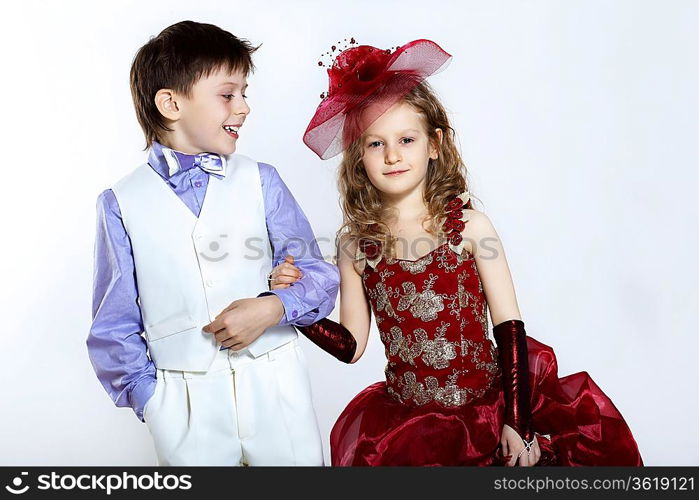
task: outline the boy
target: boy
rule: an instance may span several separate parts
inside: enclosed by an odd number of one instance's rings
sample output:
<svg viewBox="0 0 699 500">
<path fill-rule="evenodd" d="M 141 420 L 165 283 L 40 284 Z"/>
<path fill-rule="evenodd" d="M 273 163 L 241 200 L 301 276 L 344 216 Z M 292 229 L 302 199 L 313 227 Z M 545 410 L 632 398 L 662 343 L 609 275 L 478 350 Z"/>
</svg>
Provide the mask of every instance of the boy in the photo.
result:
<svg viewBox="0 0 699 500">
<path fill-rule="evenodd" d="M 254 68 L 251 57 L 256 48 L 214 25 L 184 21 L 169 27 L 138 50 L 131 69 L 131 89 L 137 115 L 150 149 L 147 162 L 99 195 L 94 277 L 93 322 L 87 341 L 89 355 L 97 376 L 117 406 L 130 406 L 151 431 L 160 465 L 323 465 L 322 450 L 304 358 L 293 325 L 308 325 L 328 315 L 334 306 L 339 280 L 336 268 L 322 259 L 307 219 L 273 167 L 234 153 L 239 132 L 250 110 L 245 101 L 246 77 Z M 277 263 L 291 253 L 303 275 L 292 287 L 269 291 L 268 282 L 272 269 L 271 250 Z"/>
</svg>

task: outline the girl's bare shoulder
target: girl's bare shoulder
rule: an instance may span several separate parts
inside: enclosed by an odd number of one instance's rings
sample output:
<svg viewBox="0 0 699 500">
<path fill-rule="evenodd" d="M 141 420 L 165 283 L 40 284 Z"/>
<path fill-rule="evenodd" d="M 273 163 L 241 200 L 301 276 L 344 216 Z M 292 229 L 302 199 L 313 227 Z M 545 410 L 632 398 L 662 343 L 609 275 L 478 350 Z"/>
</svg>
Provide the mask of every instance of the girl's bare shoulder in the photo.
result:
<svg viewBox="0 0 699 500">
<path fill-rule="evenodd" d="M 359 250 L 358 239 L 352 235 L 346 234 L 342 234 L 338 239 L 337 257 L 336 258 L 338 266 L 342 269 L 349 269 L 351 266 L 357 274 L 361 275 L 364 269 L 365 261 L 362 257 L 362 254 Z"/>
<path fill-rule="evenodd" d="M 497 234 L 490 218 L 485 213 L 475 209 L 464 209 L 464 217 L 463 219 L 466 223 L 462 232 L 465 242 L 464 248 L 474 255 L 474 249 L 480 245 L 486 238 L 498 238 Z"/>
</svg>

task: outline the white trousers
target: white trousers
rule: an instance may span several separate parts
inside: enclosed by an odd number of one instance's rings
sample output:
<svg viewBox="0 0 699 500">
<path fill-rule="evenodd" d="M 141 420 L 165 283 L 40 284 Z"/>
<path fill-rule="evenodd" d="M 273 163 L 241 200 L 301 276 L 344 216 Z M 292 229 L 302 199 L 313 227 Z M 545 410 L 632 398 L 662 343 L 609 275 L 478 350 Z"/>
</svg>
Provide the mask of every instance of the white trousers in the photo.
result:
<svg viewBox="0 0 699 500">
<path fill-rule="evenodd" d="M 164 466 L 187 465 L 271 465 L 323 465 L 322 447 L 316 416 L 313 409 L 310 384 L 305 358 L 297 339 L 255 359 L 246 349 L 239 352 L 220 350 L 209 372 L 196 372 L 165 370 L 158 369 L 155 392 L 144 407 L 144 419 L 153 438 L 159 465 Z"/>
</svg>

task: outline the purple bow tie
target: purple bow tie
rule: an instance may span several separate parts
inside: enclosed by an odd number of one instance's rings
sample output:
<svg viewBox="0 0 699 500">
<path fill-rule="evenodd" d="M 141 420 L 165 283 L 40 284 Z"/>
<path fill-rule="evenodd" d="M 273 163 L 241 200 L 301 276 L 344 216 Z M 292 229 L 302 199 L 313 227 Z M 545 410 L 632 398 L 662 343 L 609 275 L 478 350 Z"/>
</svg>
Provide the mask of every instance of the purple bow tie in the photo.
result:
<svg viewBox="0 0 699 500">
<path fill-rule="evenodd" d="M 172 158 L 174 161 L 168 161 L 170 178 L 168 180 L 171 185 L 175 187 L 179 186 L 185 177 L 184 173 L 192 168 L 197 167 L 206 172 L 220 179 L 225 176 L 225 171 L 224 160 L 218 155 L 210 153 L 204 153 L 197 155 L 187 155 L 177 152 L 173 152 Z"/>
<path fill-rule="evenodd" d="M 225 175 L 225 169 L 221 158 L 218 154 L 203 153 L 196 156 L 192 167 L 200 167 L 202 170 L 211 174 L 215 174 L 221 177 Z"/>
</svg>

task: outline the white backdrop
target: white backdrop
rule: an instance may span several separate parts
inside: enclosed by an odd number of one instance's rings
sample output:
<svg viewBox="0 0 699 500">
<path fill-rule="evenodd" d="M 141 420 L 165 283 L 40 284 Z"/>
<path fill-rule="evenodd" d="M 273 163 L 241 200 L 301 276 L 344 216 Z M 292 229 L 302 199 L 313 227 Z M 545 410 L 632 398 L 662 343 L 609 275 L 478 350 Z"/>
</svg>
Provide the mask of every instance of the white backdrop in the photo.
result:
<svg viewBox="0 0 699 500">
<path fill-rule="evenodd" d="M 2 333 L 0 345 L 0 465 L 154 465 L 156 461 L 149 434 L 130 409 L 116 409 L 94 375 L 84 346 L 91 320 L 91 295 L 96 195 L 144 160 L 143 141 L 130 100 L 127 74 L 136 49 L 165 27 L 183 19 L 211 22 L 261 45 L 248 94 L 252 112 L 242 131 L 237 151 L 275 165 L 307 214 L 319 238 L 332 240 L 341 220 L 335 184 L 336 160 L 322 162 L 301 143 L 301 136 L 326 86 L 326 74 L 316 65 L 320 54 L 343 37 L 386 48 L 418 38 L 432 38 L 455 57 L 449 69 L 431 79 L 451 114 L 470 173 L 471 186 L 503 239 L 528 333 L 556 350 L 561 376 L 585 369 L 613 400 L 631 426 L 647 465 L 699 465 L 696 423 L 697 304 L 697 214 L 699 83 L 699 1 L 415 1 L 296 2 L 174 1 L 143 2 L 5 2 L 0 33 L 3 175 L 0 189 L 3 241 L 0 251 Z M 325 443 L 334 420 L 355 393 L 383 377 L 384 355 L 374 329 L 369 350 L 357 365 L 345 366 L 303 340 L 313 379 L 316 408 Z M 332 256 L 332 245 L 323 243 L 323 252 Z"/>
</svg>

